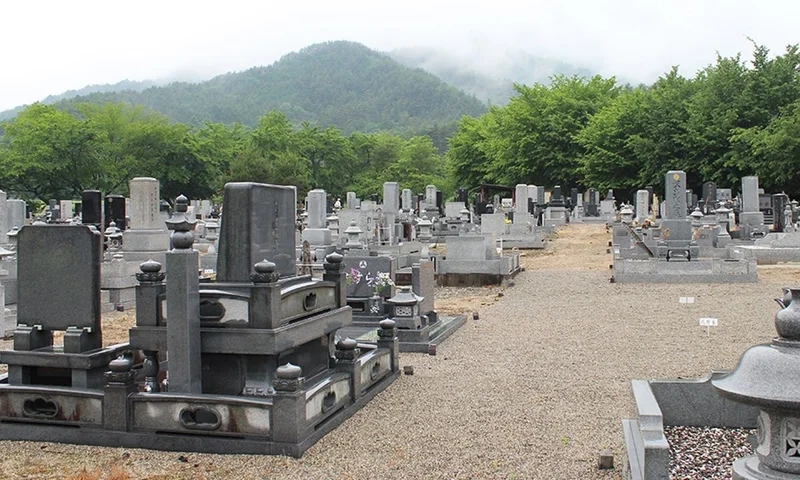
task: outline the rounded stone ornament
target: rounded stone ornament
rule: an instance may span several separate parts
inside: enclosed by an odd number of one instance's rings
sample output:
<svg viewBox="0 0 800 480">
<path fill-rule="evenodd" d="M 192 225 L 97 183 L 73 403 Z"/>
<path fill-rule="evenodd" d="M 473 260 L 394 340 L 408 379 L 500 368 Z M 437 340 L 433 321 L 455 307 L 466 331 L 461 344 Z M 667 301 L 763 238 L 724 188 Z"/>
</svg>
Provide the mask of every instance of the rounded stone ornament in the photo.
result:
<svg viewBox="0 0 800 480">
<path fill-rule="evenodd" d="M 273 273 L 276 269 L 276 264 L 265 259 L 254 265 L 254 269 L 256 273 L 263 274 L 269 274 Z"/>
<path fill-rule="evenodd" d="M 337 347 L 340 350 L 354 350 L 357 346 L 357 341 L 351 338 L 348 337 L 338 342 Z"/>
<path fill-rule="evenodd" d="M 786 304 L 786 300 L 790 299 L 788 305 L 784 308 L 776 313 L 775 320 L 775 327 L 780 337 L 790 340 L 800 341 L 800 288 L 790 288 L 788 294 L 784 296 L 784 304 Z"/>
<path fill-rule="evenodd" d="M 325 258 L 326 262 L 331 263 L 337 264 L 342 262 L 344 257 L 340 254 L 339 253 L 334 251 L 326 256 Z"/>
<path fill-rule="evenodd" d="M 133 363 L 132 357 L 125 355 L 116 358 L 109 363 L 109 369 L 113 372 L 118 373 L 125 372 L 129 371 L 132 367 Z"/>
<path fill-rule="evenodd" d="M 296 379 L 300 377 L 302 373 L 301 367 L 288 363 L 284 365 L 277 368 L 276 373 L 278 378 L 287 380 Z"/>
<path fill-rule="evenodd" d="M 385 319 L 379 322 L 379 324 L 382 329 L 386 330 L 390 330 L 396 327 L 396 322 L 393 320 L 389 319 Z"/>
<path fill-rule="evenodd" d="M 171 238 L 173 247 L 177 249 L 188 249 L 192 247 L 194 240 L 194 236 L 192 231 L 176 231 L 178 230 L 172 232 Z"/>
<path fill-rule="evenodd" d="M 139 267 L 142 272 L 147 273 L 156 273 L 160 271 L 163 265 L 159 262 L 150 259 L 142 263 L 141 263 Z"/>
</svg>

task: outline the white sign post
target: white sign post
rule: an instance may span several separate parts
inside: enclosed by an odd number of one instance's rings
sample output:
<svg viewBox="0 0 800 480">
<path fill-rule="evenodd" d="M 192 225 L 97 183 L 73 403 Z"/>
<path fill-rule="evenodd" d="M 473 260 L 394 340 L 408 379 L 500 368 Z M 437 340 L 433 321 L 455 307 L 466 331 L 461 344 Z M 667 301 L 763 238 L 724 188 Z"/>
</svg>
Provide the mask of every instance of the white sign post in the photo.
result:
<svg viewBox="0 0 800 480">
<path fill-rule="evenodd" d="M 708 318 L 700 318 L 699 321 L 699 325 L 701 326 L 706 326 L 707 336 L 711 335 L 710 334 L 710 327 L 714 327 L 718 326 L 718 319 L 716 318 L 710 318 L 706 317 Z"/>
</svg>

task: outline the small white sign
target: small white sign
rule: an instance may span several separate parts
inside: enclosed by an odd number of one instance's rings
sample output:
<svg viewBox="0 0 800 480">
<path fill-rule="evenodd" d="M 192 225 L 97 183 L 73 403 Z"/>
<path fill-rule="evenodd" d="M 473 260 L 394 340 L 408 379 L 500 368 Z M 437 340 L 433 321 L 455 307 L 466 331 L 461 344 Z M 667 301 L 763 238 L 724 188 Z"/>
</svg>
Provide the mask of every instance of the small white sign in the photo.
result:
<svg viewBox="0 0 800 480">
<path fill-rule="evenodd" d="M 707 336 L 711 335 L 710 334 L 710 327 L 714 327 L 718 326 L 718 320 L 719 319 L 715 318 L 705 317 L 707 318 L 700 318 L 699 321 L 699 325 L 702 326 L 706 327 Z"/>
<path fill-rule="evenodd" d="M 702 326 L 709 327 L 714 326 L 718 326 L 718 319 L 716 318 L 700 318 L 699 321 L 699 325 Z"/>
<path fill-rule="evenodd" d="M 679 303 L 682 304 L 693 304 L 695 300 L 695 297 L 679 297 Z"/>
</svg>

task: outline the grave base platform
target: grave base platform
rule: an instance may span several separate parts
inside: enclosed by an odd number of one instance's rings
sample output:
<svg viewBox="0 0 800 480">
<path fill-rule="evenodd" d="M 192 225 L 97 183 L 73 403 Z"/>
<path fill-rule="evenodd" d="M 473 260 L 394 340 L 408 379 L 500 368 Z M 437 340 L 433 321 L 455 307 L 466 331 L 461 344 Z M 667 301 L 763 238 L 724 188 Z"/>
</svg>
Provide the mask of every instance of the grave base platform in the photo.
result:
<svg viewBox="0 0 800 480">
<path fill-rule="evenodd" d="M 343 400 L 341 406 L 334 406 L 335 412 L 317 423 L 303 430 L 308 434 L 302 437 L 295 444 L 271 440 L 270 432 L 275 430 L 274 422 L 281 422 L 281 415 L 273 410 L 270 414 L 271 428 L 262 436 L 252 434 L 217 434 L 198 430 L 182 432 L 155 430 L 119 431 L 102 428 L 102 414 L 92 423 L 83 423 L 66 420 L 63 425 L 47 424 L 45 420 L 33 418 L 28 419 L 0 418 L 0 440 L 50 442 L 85 445 L 171 451 L 224 454 L 242 454 L 285 455 L 299 458 L 320 439 L 337 427 L 381 392 L 399 376 L 399 371 L 392 371 L 390 367 L 385 375 L 372 384 L 355 399 Z M 188 396 L 180 394 L 132 394 L 127 401 L 133 403 L 147 403 L 147 395 L 153 395 L 155 404 L 176 398 L 174 403 L 185 403 L 213 407 L 217 401 L 225 405 L 226 399 L 211 395 Z M 83 397 L 97 406 L 103 403 L 103 390 L 85 390 L 63 389 L 66 396 Z M 273 409 L 273 403 L 268 399 L 246 397 L 230 397 L 229 403 L 250 403 L 251 409 L 261 400 L 264 409 Z M 0 386 L 0 396 L 12 395 L 20 389 L 5 384 Z"/>
<path fill-rule="evenodd" d="M 645 260 L 615 258 L 613 265 L 613 281 L 617 283 L 756 283 L 758 279 L 758 273 L 755 259 L 732 260 L 718 259 L 714 258 L 688 261 L 684 262 L 659 260 L 654 258 Z"/>
<path fill-rule="evenodd" d="M 397 334 L 400 352 L 427 353 L 431 345 L 436 345 L 444 341 L 466 322 L 466 316 L 440 316 L 438 321 L 422 329 L 414 331 L 410 330 L 398 329 Z M 338 335 L 343 338 L 349 337 L 363 343 L 373 343 L 377 341 L 377 331 L 374 324 L 368 325 L 354 321 L 353 325 L 339 330 Z"/>
</svg>

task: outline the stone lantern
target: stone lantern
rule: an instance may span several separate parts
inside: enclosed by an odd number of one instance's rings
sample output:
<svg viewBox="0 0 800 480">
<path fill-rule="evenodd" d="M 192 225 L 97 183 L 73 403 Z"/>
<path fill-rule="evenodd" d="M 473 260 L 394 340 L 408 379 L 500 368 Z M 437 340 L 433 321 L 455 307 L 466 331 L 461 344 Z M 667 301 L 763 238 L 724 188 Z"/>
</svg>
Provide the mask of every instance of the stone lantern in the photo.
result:
<svg viewBox="0 0 800 480">
<path fill-rule="evenodd" d="M 466 207 L 461 209 L 460 214 L 460 219 L 465 223 L 469 223 L 471 218 L 470 212 Z"/>
<path fill-rule="evenodd" d="M 216 242 L 219 237 L 219 224 L 215 218 L 211 217 L 205 224 L 205 237 L 210 243 L 207 253 L 211 254 L 216 253 Z"/>
<path fill-rule="evenodd" d="M 633 224 L 634 213 L 630 206 L 626 205 L 620 210 L 621 222 L 627 224 Z"/>
<path fill-rule="evenodd" d="M 121 249 L 122 243 L 122 239 L 123 235 L 121 230 L 117 227 L 116 223 L 112 221 L 103 233 L 107 241 L 108 247 L 110 251 L 117 251 Z"/>
<path fill-rule="evenodd" d="M 420 315 L 420 305 L 424 298 L 417 295 L 412 292 L 412 287 L 408 286 L 402 286 L 394 297 L 385 301 L 392 305 L 392 320 L 395 321 L 398 328 L 409 329 L 419 329 L 422 325 L 422 319 Z"/>
<path fill-rule="evenodd" d="M 735 370 L 721 378 L 711 382 L 721 397 L 756 407 L 760 410 L 757 422 L 757 446 L 754 455 L 736 460 L 733 465 L 733 479 L 781 479 L 800 478 L 800 289 L 791 288 L 791 302 L 775 315 L 775 325 L 778 335 L 771 343 L 753 346 L 743 354 Z"/>
<path fill-rule="evenodd" d="M 344 247 L 351 248 L 361 248 L 360 237 L 363 232 L 357 225 L 355 221 L 351 221 L 350 225 L 344 232 L 347 237 L 347 241 Z"/>
<path fill-rule="evenodd" d="M 419 232 L 417 236 L 420 241 L 429 241 L 432 239 L 432 235 L 431 228 L 433 224 L 428 218 L 427 215 L 423 215 L 421 220 L 418 222 Z"/>
<path fill-rule="evenodd" d="M 338 244 L 339 232 L 340 229 L 339 224 L 339 218 L 336 214 L 332 214 L 326 218 L 327 227 L 331 232 L 331 240 L 334 244 Z"/>
<path fill-rule="evenodd" d="M 695 227 L 700 227 L 702 223 L 703 215 L 699 207 L 696 207 L 692 213 L 691 212 L 690 216 L 692 220 L 692 226 Z"/>
</svg>

